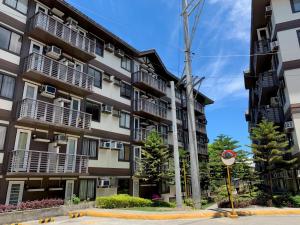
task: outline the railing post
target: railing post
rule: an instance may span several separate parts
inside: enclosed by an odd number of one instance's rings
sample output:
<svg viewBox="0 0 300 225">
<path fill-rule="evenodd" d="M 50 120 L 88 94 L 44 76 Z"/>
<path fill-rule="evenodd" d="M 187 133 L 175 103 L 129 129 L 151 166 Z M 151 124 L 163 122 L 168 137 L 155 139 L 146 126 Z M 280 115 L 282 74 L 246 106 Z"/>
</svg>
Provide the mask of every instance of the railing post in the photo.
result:
<svg viewBox="0 0 300 225">
<path fill-rule="evenodd" d="M 49 173 L 50 169 L 50 160 L 51 156 L 50 158 L 51 153 L 47 152 L 49 153 L 46 153 L 47 157 L 47 164 L 46 173 Z"/>
<path fill-rule="evenodd" d="M 40 171 L 41 161 L 41 152 L 39 152 L 38 164 L 37 173 L 41 172 Z"/>
<path fill-rule="evenodd" d="M 79 173 L 81 173 L 82 169 L 82 161 L 83 159 L 81 155 L 80 157 L 79 169 Z"/>
<path fill-rule="evenodd" d="M 30 151 L 28 151 L 28 159 L 26 167 L 27 169 L 28 174 L 30 172 L 31 160 L 32 156 L 32 152 Z"/>
</svg>

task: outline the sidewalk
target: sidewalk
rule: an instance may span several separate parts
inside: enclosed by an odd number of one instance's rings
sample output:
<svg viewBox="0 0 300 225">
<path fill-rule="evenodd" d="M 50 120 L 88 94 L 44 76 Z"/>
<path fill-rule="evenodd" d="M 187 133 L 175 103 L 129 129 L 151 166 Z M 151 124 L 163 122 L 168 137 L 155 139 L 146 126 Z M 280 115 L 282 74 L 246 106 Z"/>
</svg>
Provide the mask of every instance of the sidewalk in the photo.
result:
<svg viewBox="0 0 300 225">
<path fill-rule="evenodd" d="M 84 213 L 84 215 L 92 217 L 103 217 L 125 219 L 129 219 L 152 220 L 161 220 L 184 219 L 209 218 L 229 217 L 231 209 L 219 209 L 205 210 L 183 211 L 179 211 L 149 212 L 141 211 L 135 210 L 137 211 L 131 211 L 119 209 L 99 209 L 95 208 L 93 209 L 81 210 L 80 212 Z M 238 209 L 236 210 L 239 216 L 268 216 L 272 215 L 276 216 L 285 215 L 300 215 L 300 209 L 288 208 L 280 208 L 282 209 L 274 208 L 248 208 L 244 209 Z"/>
</svg>

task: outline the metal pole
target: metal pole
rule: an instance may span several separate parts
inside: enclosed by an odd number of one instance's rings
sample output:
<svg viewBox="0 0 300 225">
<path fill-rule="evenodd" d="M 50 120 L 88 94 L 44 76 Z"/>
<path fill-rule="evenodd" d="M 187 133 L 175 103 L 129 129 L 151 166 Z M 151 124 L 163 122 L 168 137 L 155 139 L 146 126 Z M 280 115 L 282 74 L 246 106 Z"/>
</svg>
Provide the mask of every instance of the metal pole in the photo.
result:
<svg viewBox="0 0 300 225">
<path fill-rule="evenodd" d="M 174 81 L 170 81 L 171 89 L 171 99 L 172 117 L 173 137 L 174 163 L 175 175 L 176 195 L 176 204 L 177 208 L 182 208 L 182 194 L 181 187 L 180 168 L 179 158 L 178 145 L 178 140 L 177 125 L 176 112 L 175 93 L 175 88 Z"/>
<path fill-rule="evenodd" d="M 191 171 L 192 191 L 192 195 L 195 206 L 195 208 L 201 208 L 201 200 L 200 181 L 199 177 L 198 158 L 197 146 L 196 139 L 196 135 L 195 118 L 193 88 L 193 84 L 191 66 L 191 58 L 189 28 L 189 18 L 187 10 L 185 10 L 182 12 L 183 18 L 184 29 L 185 51 L 185 71 L 187 87 L 186 88 L 187 107 L 188 117 L 188 122 L 189 144 L 190 161 L 191 167 Z M 182 9 L 186 9 L 187 5 L 187 0 L 182 0 Z"/>
<path fill-rule="evenodd" d="M 227 181 L 228 185 L 229 197 L 231 205 L 232 211 L 230 217 L 233 218 L 237 218 L 238 216 L 236 212 L 235 213 L 233 198 L 232 192 L 231 181 L 230 168 L 231 167 L 227 166 L 227 171 L 228 183 Z"/>
</svg>

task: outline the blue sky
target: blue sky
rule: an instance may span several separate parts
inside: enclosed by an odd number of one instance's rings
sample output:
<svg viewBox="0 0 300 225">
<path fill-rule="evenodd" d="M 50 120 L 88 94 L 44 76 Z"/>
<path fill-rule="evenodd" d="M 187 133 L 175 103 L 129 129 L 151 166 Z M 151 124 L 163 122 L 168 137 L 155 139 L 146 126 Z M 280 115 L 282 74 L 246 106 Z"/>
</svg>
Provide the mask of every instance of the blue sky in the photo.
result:
<svg viewBox="0 0 300 225">
<path fill-rule="evenodd" d="M 229 135 L 244 145 L 249 143 L 247 125 L 244 118 L 244 114 L 247 108 L 247 93 L 244 89 L 243 76 L 243 70 L 249 67 L 249 57 L 243 56 L 249 54 L 250 0 L 206 0 L 197 32 L 194 39 L 193 50 L 193 74 L 207 77 L 201 87 L 201 91 L 215 101 L 214 105 L 207 107 L 208 127 L 208 134 L 211 142 L 220 133 Z M 183 68 L 183 46 L 182 19 L 179 14 L 181 9 L 181 0 L 67 0 L 74 6 L 139 50 L 156 49 L 163 60 L 167 68 L 176 75 L 181 75 Z"/>
</svg>

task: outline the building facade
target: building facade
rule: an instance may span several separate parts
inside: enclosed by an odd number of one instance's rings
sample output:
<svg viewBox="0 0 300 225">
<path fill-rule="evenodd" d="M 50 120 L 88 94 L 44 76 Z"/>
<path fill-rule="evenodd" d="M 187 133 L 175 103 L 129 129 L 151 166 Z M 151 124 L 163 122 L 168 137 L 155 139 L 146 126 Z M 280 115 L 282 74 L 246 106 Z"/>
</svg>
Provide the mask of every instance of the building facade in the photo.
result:
<svg viewBox="0 0 300 225">
<path fill-rule="evenodd" d="M 292 155 L 300 158 L 300 110 L 300 46 L 300 0 L 252 0 L 252 6 L 250 64 L 250 70 L 244 73 L 245 82 L 245 86 L 249 91 L 249 109 L 246 115 L 246 119 L 249 123 L 249 128 L 253 127 L 264 118 L 275 123 L 281 130 L 286 132 L 289 143 L 293 151 Z M 284 171 L 272 175 L 275 187 L 275 191 L 299 191 L 300 179 L 300 169 L 292 170 Z"/>
<path fill-rule="evenodd" d="M 147 188 L 134 174 L 137 159 L 141 158 L 141 147 L 150 131 L 155 130 L 160 134 L 166 144 L 172 149 L 171 112 L 170 108 L 171 96 L 169 81 L 179 82 L 178 78 L 167 70 L 155 50 L 143 51 L 137 50 L 67 3 L 62 0 L 1 0 L 0 5 L 0 204 L 17 204 L 22 201 L 49 198 L 61 198 L 69 201 L 73 193 L 83 200 L 93 199 L 98 196 L 120 193 L 126 193 L 138 196 L 143 194 Z M 205 105 L 212 104 L 211 100 L 199 92 L 195 104 L 198 150 L 201 160 L 207 159 L 207 147 L 206 120 L 204 110 Z M 184 87 L 179 86 L 176 91 L 177 119 L 179 134 L 179 145 L 186 148 L 188 144 L 186 102 Z"/>
</svg>

